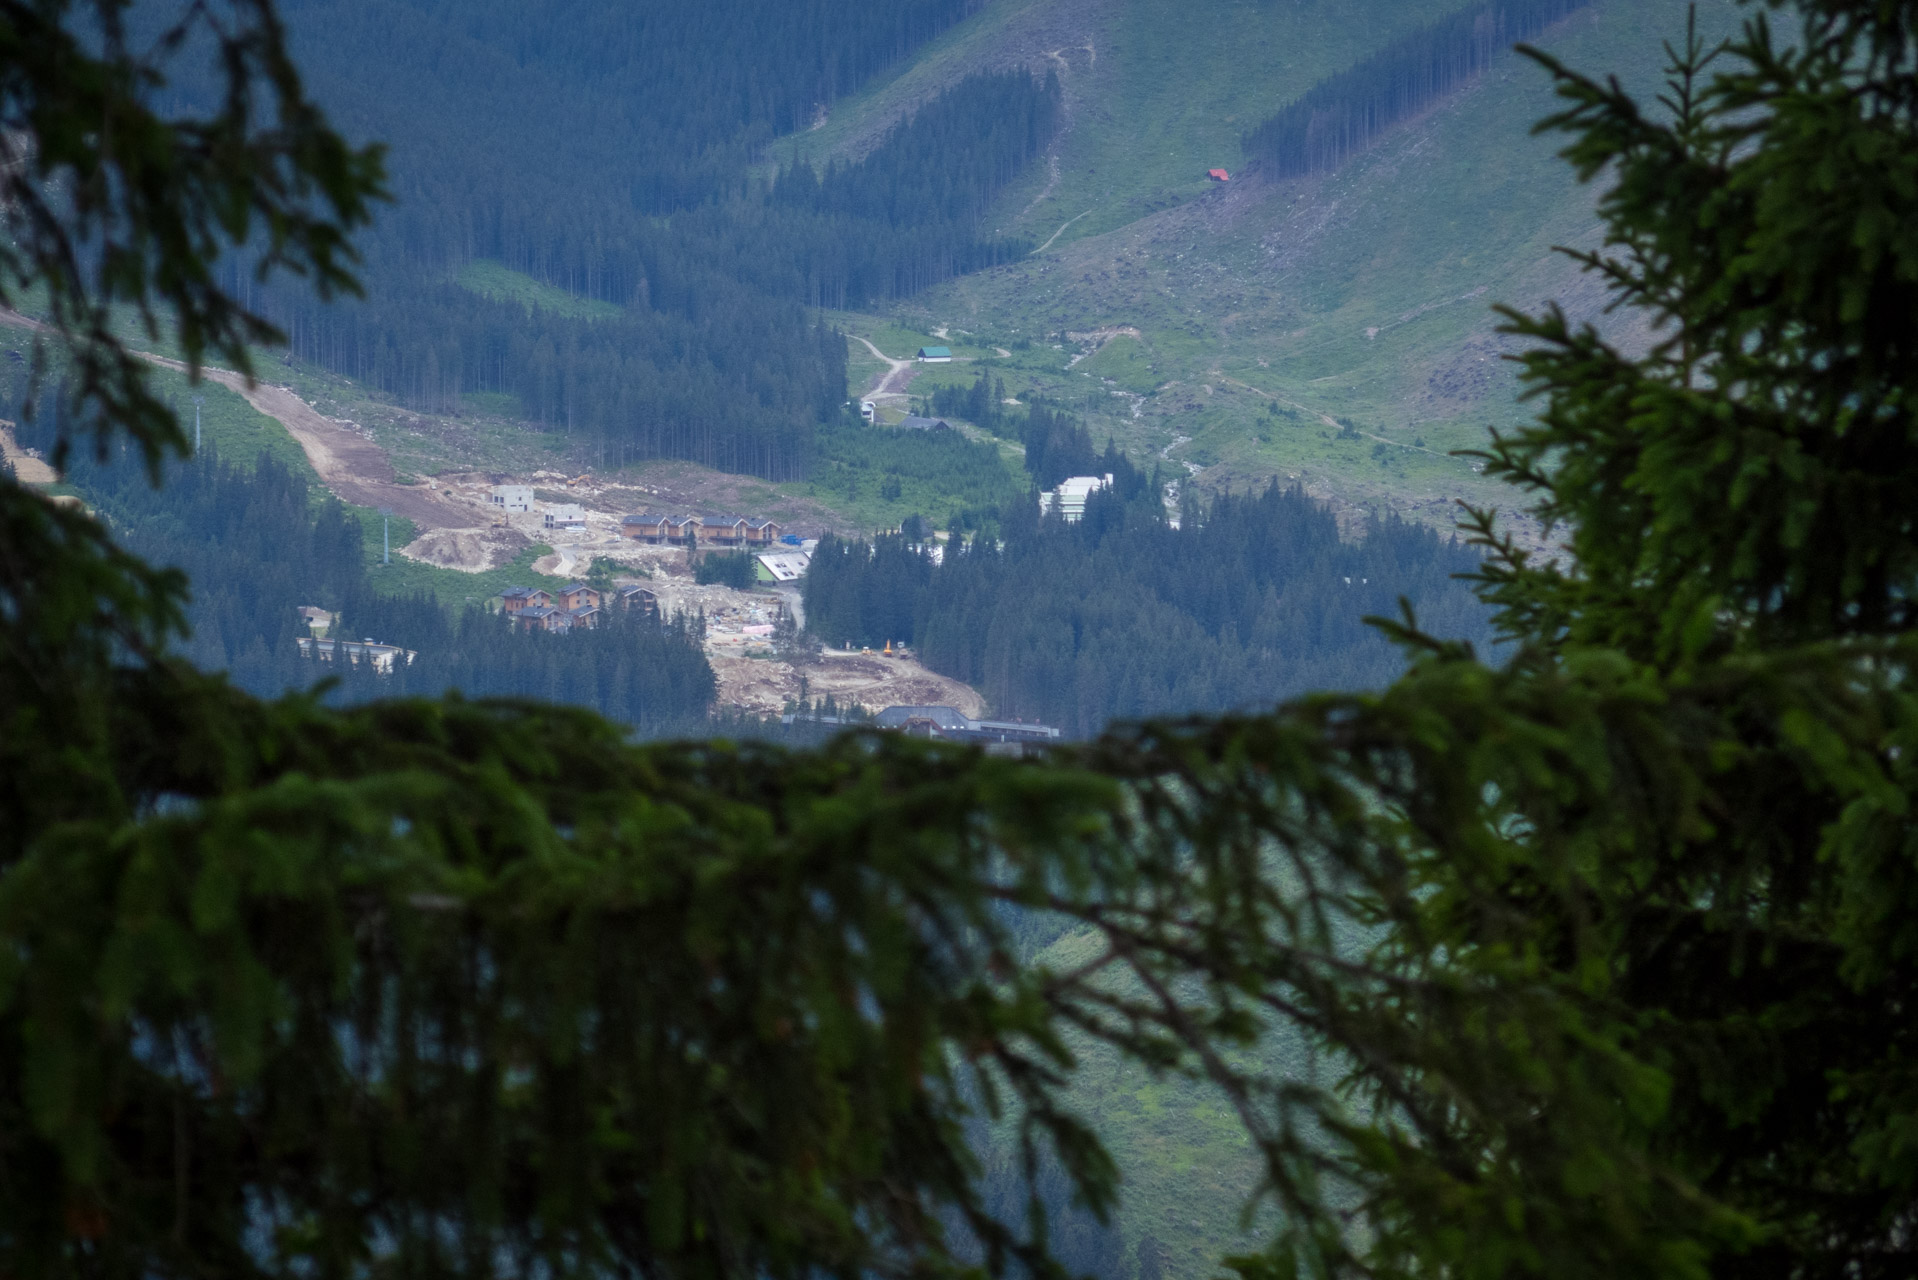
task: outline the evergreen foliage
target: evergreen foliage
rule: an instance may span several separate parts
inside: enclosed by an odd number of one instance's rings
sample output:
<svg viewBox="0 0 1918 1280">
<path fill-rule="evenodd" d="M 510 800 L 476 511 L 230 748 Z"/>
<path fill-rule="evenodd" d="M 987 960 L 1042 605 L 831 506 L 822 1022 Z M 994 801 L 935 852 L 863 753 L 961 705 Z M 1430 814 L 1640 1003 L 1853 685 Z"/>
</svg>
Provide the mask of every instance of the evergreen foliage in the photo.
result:
<svg viewBox="0 0 1918 1280">
<path fill-rule="evenodd" d="M 846 308 L 910 294 L 948 278 L 1021 257 L 1032 246 L 1021 240 L 979 240 L 976 229 L 994 199 L 1049 142 L 1057 126 L 1062 94 L 1055 74 L 1038 83 L 1023 71 L 978 74 L 964 79 L 898 127 L 878 147 L 856 163 L 831 162 L 822 175 L 801 163 L 783 173 L 773 188 L 769 211 L 786 226 L 789 242 L 752 255 L 751 267 L 764 288 L 820 306 Z"/>
<path fill-rule="evenodd" d="M 926 403 L 924 412 L 931 416 L 949 416 L 960 417 L 984 429 L 996 431 L 1004 418 L 1003 402 L 1006 398 L 1003 379 L 995 378 L 982 368 L 972 388 L 945 386 L 935 389 Z"/>
<path fill-rule="evenodd" d="M 1008 520 L 1004 546 L 984 538 L 949 543 L 940 564 L 899 536 L 868 543 L 822 539 L 805 581 L 807 627 L 828 643 L 872 645 L 909 640 L 930 668 L 978 687 L 999 715 L 1041 720 L 1077 735 L 1096 734 L 1112 721 L 1174 712 L 1252 709 L 1313 688 L 1382 688 L 1403 668 L 1402 656 L 1362 620 L 1407 598 L 1436 633 L 1484 643 L 1490 640 L 1489 616 L 1459 577 L 1479 568 L 1478 555 L 1428 530 L 1390 518 L 1376 521 L 1357 545 L 1342 541 L 1334 517 L 1296 488 L 1216 501 L 1202 521 L 1169 528 L 1153 486 L 1123 469 L 1113 491 L 1093 495 L 1081 522 Z"/>
<path fill-rule="evenodd" d="M 650 303 L 628 308 L 614 319 L 581 318 L 477 297 L 444 278 L 445 272 L 401 263 L 372 274 L 367 299 L 352 308 L 325 308 L 290 290 L 275 294 L 267 306 L 290 334 L 293 353 L 378 389 L 415 410 L 457 414 L 468 392 L 504 392 L 514 397 L 523 420 L 567 435 L 582 453 L 605 467 L 663 457 L 683 458 L 728 471 L 787 481 L 806 474 L 813 423 L 840 412 L 846 397 L 844 338 L 811 322 L 799 306 L 759 294 L 699 261 L 666 255 L 645 275 Z"/>
<path fill-rule="evenodd" d="M 977 76 L 955 84 L 854 164 L 789 170 L 766 191 L 743 180 L 757 152 L 976 6 L 974 0 L 795 5 L 743 0 L 667 13 L 671 6 L 603 10 L 571 0 L 549 0 L 530 23 L 523 5 L 313 1 L 290 8 L 320 98 L 338 104 L 352 126 L 391 140 L 400 205 L 366 245 L 366 301 L 337 309 L 296 288 L 255 289 L 244 256 L 231 261 L 225 281 L 275 318 L 296 354 L 426 411 L 458 414 L 468 393 L 509 393 L 526 420 L 573 437 L 577 451 L 604 466 L 666 456 L 784 481 L 807 474 L 814 424 L 837 417 L 846 398 L 844 339 L 812 321 L 805 306 L 853 306 L 901 295 L 1024 252 L 1026 245 L 980 236 L 979 220 L 990 199 L 1047 143 L 1057 119 L 1059 87 L 1019 73 Z M 510 298 L 476 296 L 454 280 L 474 261 L 494 262 L 617 311 L 531 308 Z"/>
<path fill-rule="evenodd" d="M 1611 84 L 1556 67 L 1570 160 L 1613 181 L 1599 200 L 1609 243 L 1589 260 L 1656 340 L 1629 356 L 1555 314 L 1511 317 L 1542 414 L 1489 458 L 1568 527 L 1568 560 L 1535 562 L 1479 517 L 1486 591 L 1519 652 L 1498 668 L 1408 625 L 1388 626 L 1412 661 L 1383 691 L 1302 697 L 1263 715 L 1145 723 L 1027 762 L 867 731 L 803 752 L 717 743 L 644 746 L 589 712 L 416 698 L 334 710 L 300 697 L 264 702 L 166 656 L 185 584 L 117 546 L 96 521 L 0 483 L 0 1263 L 14 1275 L 645 1275 L 761 1278 L 1046 1274 L 1050 1160 L 1093 1216 L 1110 1210 L 1118 1173 L 1068 1099 L 1082 1039 L 1214 1087 L 1260 1161 L 1269 1247 L 1230 1263 L 1243 1277 L 1894 1278 L 1918 1267 L 1911 1004 L 1918 982 L 1913 808 L 1918 799 L 1913 412 L 1918 396 L 1918 46 L 1905 8 L 1805 0 L 1787 40 L 1756 20 L 1728 50 L 1681 47 L 1656 115 Z M 136 55 L 101 34 L 116 6 L 0 6 L 17 120 L 55 137 L 20 179 L 102 200 L 143 248 L 100 275 L 14 258 L 67 319 L 157 287 L 213 349 L 240 348 L 249 324 L 232 297 L 205 294 L 207 256 L 246 236 L 222 217 L 287 198 L 293 260 L 313 268 L 376 185 L 300 93 L 268 7 L 240 5 L 217 30 L 236 82 L 219 148 L 193 152 L 199 118 L 168 122 Z M 156 459 L 182 444 L 109 331 L 83 325 L 50 338 L 75 352 L 77 420 Z M 1083 930 L 1085 959 L 1056 968 L 1030 962 L 1035 932 Z M 1004 1135 L 1016 1197 L 980 1167 L 979 1126 Z M 1311 1061 L 1277 1075 L 1264 1052 L 1279 1034 L 1303 1040 Z M 142 235 L 184 222 L 212 239 Z M 1167 1261 L 1140 1241 L 1142 1280 Z"/>
<path fill-rule="evenodd" d="M 1483 0 L 1431 25 L 1398 39 L 1356 65 L 1323 80 L 1244 136 L 1243 149 L 1262 170 L 1279 179 L 1331 170 L 1389 127 L 1422 111 L 1491 64 L 1497 56 L 1586 5 L 1590 0 Z"/>
<path fill-rule="evenodd" d="M 755 577 L 755 560 L 752 554 L 741 552 L 719 554 L 709 553 L 700 557 L 695 566 L 695 581 L 700 584 L 718 584 L 743 590 L 752 587 Z"/>
<path fill-rule="evenodd" d="M 1107 474 L 1133 476 L 1133 471 L 1109 443 L 1103 457 L 1095 451 L 1089 434 L 1079 420 L 1060 410 L 1051 407 L 1040 397 L 1029 397 L 1029 407 L 1019 432 L 1025 451 L 1025 467 L 1038 489 L 1052 489 L 1068 477 Z"/>
<path fill-rule="evenodd" d="M 925 502 L 928 514 L 943 515 L 945 522 L 973 529 L 997 520 L 1000 510 L 1023 496 L 1021 488 L 993 443 L 972 441 L 956 431 L 922 431 L 877 427 L 842 418 L 819 428 L 812 479 L 819 489 L 849 501 L 872 495 L 888 496 L 888 486 L 897 486 L 896 500 Z"/>
<path fill-rule="evenodd" d="M 238 687 L 268 698 L 333 680 L 330 705 L 456 690 L 468 697 L 518 697 L 585 707 L 646 733 L 700 725 L 710 708 L 717 683 L 702 650 L 702 627 L 693 619 L 646 623 L 609 608 L 598 628 L 565 635 L 532 634 L 512 628 L 505 618 L 476 608 L 455 612 L 428 595 L 396 596 L 378 592 L 369 579 L 360 524 L 331 496 L 317 502 L 305 479 L 264 454 L 251 469 L 235 466 L 209 453 L 167 467 L 165 486 L 153 487 L 119 444 L 111 464 L 76 457 L 66 477 L 131 548 L 149 562 L 181 571 L 195 586 L 186 607 L 185 653 L 202 671 L 225 672 Z M 397 644 L 418 654 L 389 673 L 299 655 L 297 640 L 309 632 L 296 610 L 306 604 L 338 614 L 332 636 Z M 46 397 L 45 412 L 18 425 L 25 443 L 52 448 L 64 395 Z"/>
</svg>

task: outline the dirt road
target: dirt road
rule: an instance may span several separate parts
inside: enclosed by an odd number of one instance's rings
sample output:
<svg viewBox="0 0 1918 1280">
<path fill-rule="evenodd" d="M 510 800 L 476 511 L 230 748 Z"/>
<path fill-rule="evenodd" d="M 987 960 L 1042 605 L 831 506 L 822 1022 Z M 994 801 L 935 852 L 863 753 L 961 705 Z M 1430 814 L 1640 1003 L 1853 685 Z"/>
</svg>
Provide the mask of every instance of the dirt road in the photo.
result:
<svg viewBox="0 0 1918 1280">
<path fill-rule="evenodd" d="M 873 386 L 862 398 L 875 401 L 883 399 L 905 399 L 908 385 L 917 372 L 913 367 L 914 361 L 910 358 L 898 359 L 885 355 L 868 339 L 859 336 L 857 340 L 867 347 L 874 357 L 886 362 L 890 367 L 887 372 L 880 376 Z"/>
<path fill-rule="evenodd" d="M 209 367 L 201 370 L 204 377 L 240 394 L 257 411 L 280 422 L 300 446 L 324 485 L 344 501 L 356 505 L 389 510 L 412 521 L 421 531 L 478 528 L 489 524 L 486 511 L 427 486 L 397 484 L 391 462 L 378 444 L 349 425 L 326 418 L 287 388 L 260 382 L 250 385 L 240 373 Z M 186 372 L 184 363 L 142 352 L 144 358 L 161 367 Z"/>
<path fill-rule="evenodd" d="M 256 410 L 280 422 L 300 445 L 321 481 L 341 499 L 352 504 L 389 510 L 412 521 L 421 530 L 481 528 L 490 523 L 484 510 L 428 487 L 396 484 L 394 468 L 380 446 L 348 425 L 324 417 L 288 389 L 264 383 L 248 384 L 244 375 L 207 366 L 201 376 L 237 392 Z M 17 312 L 0 311 L 0 324 L 39 332 L 45 325 Z M 185 373 L 185 363 L 146 352 L 134 352 L 156 366 Z"/>
</svg>

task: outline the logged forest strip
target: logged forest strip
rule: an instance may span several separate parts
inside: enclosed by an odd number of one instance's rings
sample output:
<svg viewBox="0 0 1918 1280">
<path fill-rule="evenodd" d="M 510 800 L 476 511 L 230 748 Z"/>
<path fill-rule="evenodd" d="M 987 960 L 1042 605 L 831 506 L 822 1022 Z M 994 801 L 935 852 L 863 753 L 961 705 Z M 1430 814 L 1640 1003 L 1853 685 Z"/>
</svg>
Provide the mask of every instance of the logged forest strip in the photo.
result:
<svg viewBox="0 0 1918 1280">
<path fill-rule="evenodd" d="M 228 370 L 203 366 L 201 376 L 241 395 L 255 410 L 280 423 L 301 448 L 321 482 L 344 503 L 388 511 L 412 521 L 420 531 L 480 527 L 486 513 L 431 490 L 398 484 L 390 460 L 378 444 L 344 425 L 326 418 L 288 389 L 257 381 L 250 384 L 244 375 Z M 16 312 L 0 311 L 0 325 L 42 332 L 48 326 Z M 147 352 L 133 353 L 157 367 L 185 373 L 189 370 L 183 362 Z"/>
<path fill-rule="evenodd" d="M 241 395 L 257 411 L 279 422 L 300 446 L 323 485 L 348 504 L 390 511 L 413 522 L 420 531 L 471 528 L 484 524 L 485 513 L 432 490 L 397 483 L 389 457 L 377 443 L 348 427 L 324 417 L 288 389 L 257 381 L 251 383 L 240 373 L 208 367 L 201 375 Z M 138 353 L 156 365 L 185 373 L 184 363 L 148 353 Z"/>
</svg>

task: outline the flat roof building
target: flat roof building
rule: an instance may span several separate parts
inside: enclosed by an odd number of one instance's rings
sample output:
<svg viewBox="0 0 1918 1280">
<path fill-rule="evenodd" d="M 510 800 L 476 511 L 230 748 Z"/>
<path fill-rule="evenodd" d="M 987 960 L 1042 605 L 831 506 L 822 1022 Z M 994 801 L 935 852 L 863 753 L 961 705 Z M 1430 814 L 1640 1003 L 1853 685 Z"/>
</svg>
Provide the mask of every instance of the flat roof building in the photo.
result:
<svg viewBox="0 0 1918 1280">
<path fill-rule="evenodd" d="M 350 665 L 368 664 L 374 670 L 384 673 L 389 672 L 397 665 L 410 665 L 418 653 L 396 645 L 380 643 L 372 640 L 356 641 L 341 639 L 299 637 L 295 640 L 302 658 L 315 658 L 320 661 L 334 661 L 342 655 Z"/>
<path fill-rule="evenodd" d="M 1042 493 L 1039 500 L 1041 514 L 1057 514 L 1067 522 L 1077 522 L 1083 518 L 1085 506 L 1091 494 L 1112 485 L 1114 476 L 1109 473 L 1103 476 L 1081 476 L 1068 478 L 1055 488 Z"/>
</svg>

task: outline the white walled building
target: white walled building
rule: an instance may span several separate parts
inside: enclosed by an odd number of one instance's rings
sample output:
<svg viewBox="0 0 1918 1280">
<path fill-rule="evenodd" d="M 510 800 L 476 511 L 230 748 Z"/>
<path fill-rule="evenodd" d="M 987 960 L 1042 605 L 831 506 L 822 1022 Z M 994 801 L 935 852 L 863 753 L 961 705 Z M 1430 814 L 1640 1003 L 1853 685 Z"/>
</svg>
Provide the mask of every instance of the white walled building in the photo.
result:
<svg viewBox="0 0 1918 1280">
<path fill-rule="evenodd" d="M 1110 472 L 1102 476 L 1080 476 L 1068 478 L 1055 488 L 1042 493 L 1039 498 L 1041 515 L 1056 513 L 1068 522 L 1077 522 L 1083 518 L 1086 503 L 1091 493 L 1111 486 L 1114 478 Z"/>
<path fill-rule="evenodd" d="M 509 513 L 524 513 L 533 510 L 534 492 L 533 486 L 519 485 L 496 485 L 491 488 L 487 499 L 490 507 L 497 511 Z"/>
</svg>

